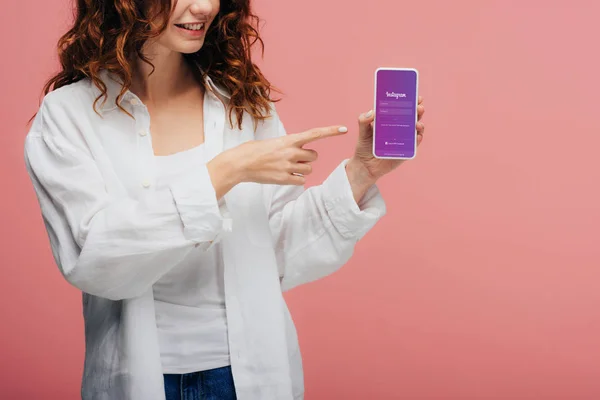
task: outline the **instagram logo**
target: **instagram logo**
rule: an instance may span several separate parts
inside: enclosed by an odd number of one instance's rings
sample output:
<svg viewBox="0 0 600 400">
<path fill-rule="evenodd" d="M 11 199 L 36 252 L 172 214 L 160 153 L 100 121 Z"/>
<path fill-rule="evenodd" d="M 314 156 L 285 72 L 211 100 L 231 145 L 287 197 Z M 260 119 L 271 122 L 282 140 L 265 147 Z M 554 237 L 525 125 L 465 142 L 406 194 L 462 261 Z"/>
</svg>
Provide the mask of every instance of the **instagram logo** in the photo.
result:
<svg viewBox="0 0 600 400">
<path fill-rule="evenodd" d="M 406 98 L 406 94 L 405 93 L 401 93 L 389 92 L 386 91 L 386 96 L 388 97 L 392 97 L 396 99 L 402 98 Z"/>
</svg>

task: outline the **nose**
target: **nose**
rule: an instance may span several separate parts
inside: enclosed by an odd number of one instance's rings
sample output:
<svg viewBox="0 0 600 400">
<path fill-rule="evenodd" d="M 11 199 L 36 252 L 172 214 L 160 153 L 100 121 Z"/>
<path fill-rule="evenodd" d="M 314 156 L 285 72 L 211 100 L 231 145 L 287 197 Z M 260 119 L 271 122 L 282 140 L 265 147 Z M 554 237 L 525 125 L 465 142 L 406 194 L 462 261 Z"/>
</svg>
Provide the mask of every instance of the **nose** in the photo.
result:
<svg viewBox="0 0 600 400">
<path fill-rule="evenodd" d="M 210 0 L 194 0 L 190 7 L 190 12 L 195 15 L 197 16 L 202 15 L 209 15 L 212 13 L 213 9 L 212 5 Z"/>
</svg>

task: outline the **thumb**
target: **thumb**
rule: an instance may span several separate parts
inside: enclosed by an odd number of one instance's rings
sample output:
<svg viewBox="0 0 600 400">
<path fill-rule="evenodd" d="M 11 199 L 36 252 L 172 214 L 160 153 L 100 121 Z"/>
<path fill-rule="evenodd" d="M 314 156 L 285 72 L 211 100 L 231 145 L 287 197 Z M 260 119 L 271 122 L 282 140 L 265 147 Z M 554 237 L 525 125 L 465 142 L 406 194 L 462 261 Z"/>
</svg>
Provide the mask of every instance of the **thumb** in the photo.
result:
<svg viewBox="0 0 600 400">
<path fill-rule="evenodd" d="M 372 122 L 374 121 L 374 113 L 372 109 L 371 111 L 364 113 L 359 116 L 359 138 L 370 139 L 373 134 Z"/>
</svg>

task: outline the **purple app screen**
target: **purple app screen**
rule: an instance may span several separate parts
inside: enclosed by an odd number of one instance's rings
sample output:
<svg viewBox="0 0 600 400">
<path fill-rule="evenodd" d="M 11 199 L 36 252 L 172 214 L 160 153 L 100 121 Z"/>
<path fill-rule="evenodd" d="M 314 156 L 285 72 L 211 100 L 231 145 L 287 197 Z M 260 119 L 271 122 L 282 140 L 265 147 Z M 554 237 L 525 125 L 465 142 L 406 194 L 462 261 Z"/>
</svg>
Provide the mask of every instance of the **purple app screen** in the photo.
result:
<svg viewBox="0 0 600 400">
<path fill-rule="evenodd" d="M 379 157 L 390 157 L 409 158 L 415 156 L 416 144 L 416 138 L 415 134 L 416 128 L 416 106 L 417 72 L 409 70 L 378 70 L 376 78 L 376 98 L 375 133 L 374 154 Z"/>
</svg>

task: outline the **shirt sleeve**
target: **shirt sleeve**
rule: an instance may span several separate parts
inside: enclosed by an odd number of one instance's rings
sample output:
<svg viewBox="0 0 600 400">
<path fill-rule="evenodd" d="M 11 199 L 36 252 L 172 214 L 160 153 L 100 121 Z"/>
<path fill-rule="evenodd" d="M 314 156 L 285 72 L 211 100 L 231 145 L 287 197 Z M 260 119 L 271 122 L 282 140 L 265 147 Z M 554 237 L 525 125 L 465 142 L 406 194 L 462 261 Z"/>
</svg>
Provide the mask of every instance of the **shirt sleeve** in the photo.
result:
<svg viewBox="0 0 600 400">
<path fill-rule="evenodd" d="M 186 173 L 169 187 L 147 193 L 141 200 L 131 198 L 124 189 L 108 191 L 107 187 L 115 187 L 114 182 L 107 183 L 88 149 L 76 140 L 67 140 L 65 135 L 72 135 L 73 124 L 60 116 L 56 116 L 42 108 L 41 123 L 35 122 L 40 131 L 31 131 L 26 138 L 24 147 L 25 163 L 39 203 L 55 261 L 67 281 L 84 292 L 114 300 L 136 297 L 148 290 L 159 278 L 180 261 L 196 246 L 207 249 L 225 226 L 206 166 Z"/>
<path fill-rule="evenodd" d="M 270 187 L 269 212 L 269 222 L 274 239 L 278 264 L 282 287 L 284 291 L 308 282 L 314 281 L 335 272 L 349 260 L 357 243 L 376 223 L 386 212 L 385 203 L 377 187 L 373 185 L 357 205 L 355 201 L 345 168 L 348 160 L 343 160 L 321 185 L 306 189 L 296 186 L 280 186 L 274 185 Z M 275 113 L 277 135 L 285 135 L 285 129 Z"/>
</svg>

